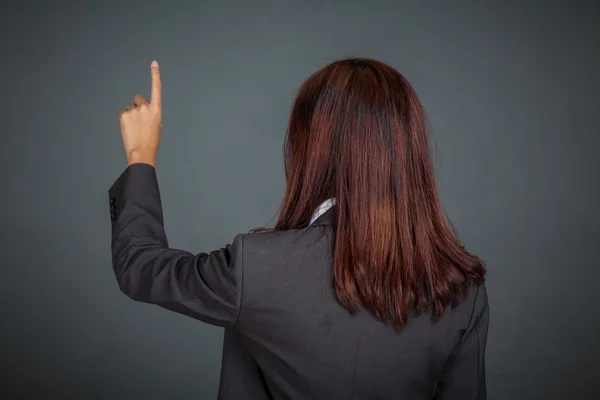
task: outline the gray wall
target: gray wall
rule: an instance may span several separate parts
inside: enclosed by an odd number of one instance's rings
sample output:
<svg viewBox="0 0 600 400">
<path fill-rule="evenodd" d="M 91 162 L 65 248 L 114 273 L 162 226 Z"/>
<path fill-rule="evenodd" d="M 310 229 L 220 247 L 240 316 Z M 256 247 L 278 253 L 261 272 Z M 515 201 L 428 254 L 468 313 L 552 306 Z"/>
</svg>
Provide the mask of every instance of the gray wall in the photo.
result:
<svg viewBox="0 0 600 400">
<path fill-rule="evenodd" d="M 158 168 L 170 244 L 191 251 L 205 251 L 227 243 L 238 233 L 269 223 L 275 214 L 284 186 L 280 151 L 294 90 L 313 70 L 337 58 L 349 56 L 376 57 L 398 68 L 414 85 L 428 111 L 437 147 L 435 155 L 442 200 L 467 247 L 485 259 L 489 267 L 490 328 L 487 363 L 489 399 L 591 399 L 597 393 L 599 345 L 599 266 L 598 111 L 600 107 L 599 7 L 593 2 L 457 2 L 314 1 L 192 2 L 80 2 L 77 6 L 64 2 L 3 2 L 1 13 L 1 88 L 0 203 L 2 275 L 0 279 L 2 389 L 16 399 L 35 394 L 41 398 L 182 399 L 215 398 L 219 378 L 221 330 L 153 306 L 134 303 L 119 292 L 111 267 L 107 189 L 125 166 L 117 114 L 139 92 L 149 94 L 149 62 L 159 59 L 163 78 L 164 130 Z"/>
</svg>

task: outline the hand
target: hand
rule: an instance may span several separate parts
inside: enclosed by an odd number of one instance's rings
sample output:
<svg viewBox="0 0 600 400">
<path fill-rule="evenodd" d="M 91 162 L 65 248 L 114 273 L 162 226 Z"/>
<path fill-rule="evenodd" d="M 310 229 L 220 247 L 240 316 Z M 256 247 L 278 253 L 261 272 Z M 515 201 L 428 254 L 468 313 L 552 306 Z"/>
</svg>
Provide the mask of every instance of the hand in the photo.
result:
<svg viewBox="0 0 600 400">
<path fill-rule="evenodd" d="M 134 97 L 134 103 L 121 110 L 119 116 L 123 143 L 127 157 L 128 165 L 135 163 L 145 163 L 156 166 L 156 153 L 159 145 L 162 128 L 162 120 L 161 83 L 159 67 L 157 62 L 153 61 L 151 65 L 151 75 L 152 79 L 151 96 L 151 101 L 149 102 L 145 99 L 143 95 L 139 94 Z"/>
</svg>

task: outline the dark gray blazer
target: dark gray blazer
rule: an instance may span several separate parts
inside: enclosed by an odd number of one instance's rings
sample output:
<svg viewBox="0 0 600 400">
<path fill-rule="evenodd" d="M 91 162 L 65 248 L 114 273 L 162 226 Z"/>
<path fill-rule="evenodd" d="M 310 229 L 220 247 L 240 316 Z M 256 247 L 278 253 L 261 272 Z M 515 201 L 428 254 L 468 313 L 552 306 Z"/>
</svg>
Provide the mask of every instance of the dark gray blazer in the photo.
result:
<svg viewBox="0 0 600 400">
<path fill-rule="evenodd" d="M 126 169 L 109 190 L 110 211 L 112 223 L 112 252 L 114 271 L 121 290 L 132 299 L 157 305 L 225 329 L 219 399 L 305 399 L 326 400 L 349 399 L 439 399 L 466 400 L 486 398 L 484 358 L 488 324 L 488 304 L 485 285 L 475 285 L 462 303 L 446 312 L 438 323 L 432 323 L 430 315 L 411 316 L 404 332 L 379 322 L 367 310 L 351 315 L 337 303 L 332 287 L 331 263 L 332 211 L 328 211 L 308 228 L 279 232 L 239 234 L 227 247 L 207 253 L 194 254 L 169 248 L 164 229 L 160 195 L 154 168 L 146 164 L 133 164 Z"/>
</svg>

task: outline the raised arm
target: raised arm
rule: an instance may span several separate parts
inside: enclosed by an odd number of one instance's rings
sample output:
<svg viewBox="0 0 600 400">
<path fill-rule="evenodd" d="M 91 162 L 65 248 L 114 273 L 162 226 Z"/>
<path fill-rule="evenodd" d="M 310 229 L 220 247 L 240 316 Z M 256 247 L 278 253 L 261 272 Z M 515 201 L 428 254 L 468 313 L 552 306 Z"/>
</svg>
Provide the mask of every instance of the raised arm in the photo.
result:
<svg viewBox="0 0 600 400">
<path fill-rule="evenodd" d="M 151 102 L 139 94 L 134 97 L 134 102 L 122 109 L 119 116 L 123 143 L 127 159 L 128 167 L 109 190 L 109 198 L 112 226 L 112 255 L 114 271 L 121 290 L 134 300 L 155 304 L 219 326 L 231 326 L 235 324 L 240 306 L 242 259 L 242 236 L 238 235 L 232 244 L 210 253 L 192 254 L 186 251 L 169 248 L 163 225 L 162 205 L 155 171 L 156 155 L 162 131 L 162 85 L 158 63 L 154 60 L 151 64 Z"/>
<path fill-rule="evenodd" d="M 109 190 L 109 199 L 111 215 L 112 239 L 111 243 L 113 267 L 121 291 L 134 300 L 154 304 L 218 326 L 234 326 L 239 311 L 242 277 L 242 235 L 237 235 L 232 244 L 208 253 L 193 254 L 182 250 L 169 248 L 163 225 L 163 215 L 159 190 L 154 167 L 144 163 L 134 163 L 128 167 Z"/>
</svg>

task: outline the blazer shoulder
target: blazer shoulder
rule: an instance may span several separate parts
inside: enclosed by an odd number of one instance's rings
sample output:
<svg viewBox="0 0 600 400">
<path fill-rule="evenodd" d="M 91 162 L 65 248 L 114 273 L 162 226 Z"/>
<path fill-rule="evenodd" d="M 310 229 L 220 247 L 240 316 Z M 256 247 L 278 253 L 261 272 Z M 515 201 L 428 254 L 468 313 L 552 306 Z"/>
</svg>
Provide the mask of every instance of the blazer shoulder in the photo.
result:
<svg viewBox="0 0 600 400">
<path fill-rule="evenodd" d="M 289 251 L 301 249 L 308 245 L 315 240 L 317 240 L 324 235 L 324 225 L 312 226 L 312 225 L 307 227 L 287 230 L 275 230 L 253 231 L 243 234 L 244 248 L 254 250 L 261 248 L 267 250 L 271 248 L 275 251 Z"/>
<path fill-rule="evenodd" d="M 472 282 L 465 295 L 454 308 L 454 311 L 461 315 L 461 319 L 469 320 L 478 313 L 487 307 L 488 301 L 486 285 L 484 281 Z"/>
<path fill-rule="evenodd" d="M 465 297 L 462 301 L 455 309 L 459 321 L 460 331 L 464 333 L 473 327 L 483 323 L 487 327 L 489 316 L 489 305 L 486 285 L 484 281 L 472 283 Z"/>
<path fill-rule="evenodd" d="M 470 298 L 470 304 L 472 305 L 471 318 L 476 316 L 481 313 L 489 307 L 488 300 L 487 290 L 486 286 L 485 281 L 479 281 L 481 282 L 476 282 L 471 285 L 468 297 Z"/>
</svg>

